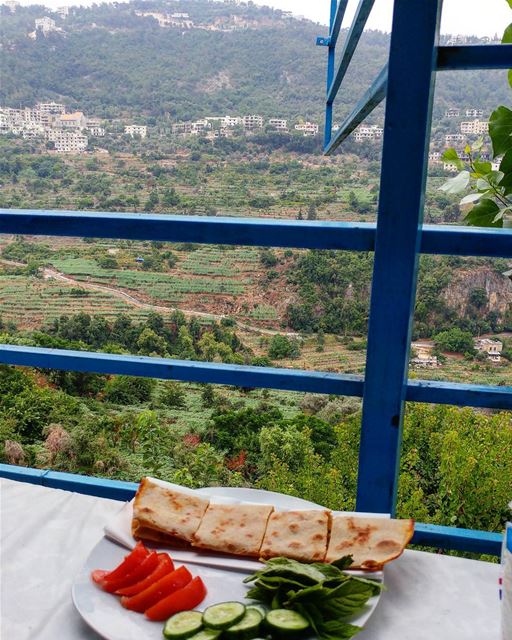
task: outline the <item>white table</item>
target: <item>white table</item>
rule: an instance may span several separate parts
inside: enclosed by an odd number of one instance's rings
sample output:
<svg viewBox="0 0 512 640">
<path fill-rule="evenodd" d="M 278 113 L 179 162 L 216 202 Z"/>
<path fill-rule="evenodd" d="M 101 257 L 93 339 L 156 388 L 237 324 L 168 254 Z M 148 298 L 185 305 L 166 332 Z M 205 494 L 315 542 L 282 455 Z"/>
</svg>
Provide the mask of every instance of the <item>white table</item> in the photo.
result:
<svg viewBox="0 0 512 640">
<path fill-rule="evenodd" d="M 122 507 L 119 501 L 103 499 L 1 479 L 0 484 L 1 603 L 0 612 L 0 637 L 4 640 L 99 640 L 99 636 L 88 628 L 73 607 L 70 590 L 73 580 L 92 548 L 102 536 L 103 524 Z M 388 565 L 385 571 L 386 590 L 376 611 L 364 631 L 357 636 L 358 640 L 494 640 L 499 638 L 498 565 L 415 551 L 406 551 L 402 557 Z"/>
</svg>

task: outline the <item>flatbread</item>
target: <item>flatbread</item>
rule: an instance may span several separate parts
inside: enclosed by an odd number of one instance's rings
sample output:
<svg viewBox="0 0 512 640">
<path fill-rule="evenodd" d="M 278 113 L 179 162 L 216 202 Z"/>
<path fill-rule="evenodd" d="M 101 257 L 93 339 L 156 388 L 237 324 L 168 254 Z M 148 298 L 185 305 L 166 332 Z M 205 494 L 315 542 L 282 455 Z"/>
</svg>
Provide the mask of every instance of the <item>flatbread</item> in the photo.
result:
<svg viewBox="0 0 512 640">
<path fill-rule="evenodd" d="M 379 570 L 386 563 L 400 556 L 413 535 L 414 529 L 414 521 L 392 519 L 336 515 L 332 515 L 330 540 L 325 560 L 328 563 L 347 555 L 353 555 L 353 563 L 349 569 Z"/>
<path fill-rule="evenodd" d="M 210 503 L 206 511 L 199 527 L 193 537 L 191 545 L 238 555 L 251 556 L 258 556 L 268 520 L 274 508 L 270 505 L 252 504 L 218 504 Z"/>
<path fill-rule="evenodd" d="M 184 489 L 182 493 L 170 487 L 165 487 L 149 478 L 143 478 L 135 497 L 133 508 L 132 533 L 134 537 L 177 544 L 190 543 L 209 504 L 209 500 Z"/>
<path fill-rule="evenodd" d="M 260 553 L 261 558 L 268 558 L 283 556 L 305 562 L 322 562 L 326 556 L 329 527 L 329 518 L 330 512 L 326 510 L 298 510 L 283 512 L 273 512 L 270 516 Z"/>
</svg>

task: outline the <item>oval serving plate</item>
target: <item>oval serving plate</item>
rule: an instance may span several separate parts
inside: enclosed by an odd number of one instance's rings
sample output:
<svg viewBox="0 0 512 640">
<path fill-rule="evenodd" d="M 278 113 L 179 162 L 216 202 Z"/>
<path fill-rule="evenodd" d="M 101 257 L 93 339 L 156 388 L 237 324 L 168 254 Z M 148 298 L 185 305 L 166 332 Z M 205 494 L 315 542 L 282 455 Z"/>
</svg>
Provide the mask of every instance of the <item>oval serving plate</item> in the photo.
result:
<svg viewBox="0 0 512 640">
<path fill-rule="evenodd" d="M 72 586 L 72 598 L 76 608 L 86 623 L 103 638 L 110 640 L 162 640 L 163 623 L 150 622 L 141 614 L 124 609 L 120 603 L 119 598 L 103 591 L 92 582 L 90 575 L 94 569 L 115 567 L 127 553 L 127 549 L 103 537 L 92 550 Z M 204 564 L 192 564 L 176 562 L 176 565 L 185 564 L 194 576 L 199 575 L 207 587 L 208 595 L 198 608 L 201 611 L 212 604 L 232 600 L 246 602 L 245 596 L 250 586 L 243 584 L 243 580 L 249 573 L 231 568 L 222 569 L 211 567 Z M 208 487 L 197 491 L 202 494 L 213 497 L 218 496 L 250 502 L 272 504 L 279 509 L 292 509 L 323 508 L 318 505 L 301 499 L 276 493 L 253 489 L 238 488 Z M 350 619 L 350 623 L 362 627 L 373 613 L 379 601 L 380 595 L 370 599 L 364 609 Z M 371 575 L 379 581 L 383 581 L 383 573 Z M 172 550 L 161 548 L 172 556 Z"/>
</svg>

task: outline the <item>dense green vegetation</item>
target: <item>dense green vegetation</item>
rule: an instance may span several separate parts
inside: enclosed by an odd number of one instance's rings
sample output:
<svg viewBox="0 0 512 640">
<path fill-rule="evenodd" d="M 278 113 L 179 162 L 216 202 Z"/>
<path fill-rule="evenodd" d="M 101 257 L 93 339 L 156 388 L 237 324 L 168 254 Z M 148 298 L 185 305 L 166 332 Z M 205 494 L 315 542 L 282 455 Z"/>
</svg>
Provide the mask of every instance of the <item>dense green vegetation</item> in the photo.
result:
<svg viewBox="0 0 512 640">
<path fill-rule="evenodd" d="M 326 33 L 326 28 L 305 20 L 284 19 L 280 11 L 258 6 L 195 0 L 165 2 L 136 0 L 130 3 L 96 4 L 90 7 L 73 7 L 65 20 L 53 15 L 63 32 L 31 40 L 26 35 L 34 29 L 34 19 L 49 11 L 37 6 L 20 7 L 12 14 L 2 6 L 0 41 L 3 53 L 0 103 L 15 107 L 53 98 L 99 116 L 112 116 L 130 112 L 149 124 L 158 120 L 183 120 L 223 113 L 260 113 L 267 116 L 298 117 L 320 117 L 325 79 L 325 49 L 315 46 L 315 37 Z M 504 73 L 487 71 L 442 73 L 435 84 L 438 110 L 461 103 L 490 110 L 495 107 L 501 88 L 498 80 Z M 389 36 L 376 30 L 364 34 L 338 100 L 336 117 L 342 118 L 374 78 L 384 62 L 389 44 Z M 195 24 L 234 27 L 233 17 L 248 21 L 250 28 L 231 31 L 195 29 L 161 28 L 154 18 L 136 16 L 135 10 L 188 13 Z"/>
</svg>

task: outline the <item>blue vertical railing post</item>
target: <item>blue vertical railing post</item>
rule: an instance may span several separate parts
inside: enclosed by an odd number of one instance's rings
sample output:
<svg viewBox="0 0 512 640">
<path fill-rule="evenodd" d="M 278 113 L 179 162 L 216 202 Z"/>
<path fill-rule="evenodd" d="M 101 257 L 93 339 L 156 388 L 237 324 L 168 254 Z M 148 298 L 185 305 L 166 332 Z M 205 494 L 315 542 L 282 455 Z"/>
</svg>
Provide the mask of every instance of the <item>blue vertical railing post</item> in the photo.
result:
<svg viewBox="0 0 512 640">
<path fill-rule="evenodd" d="M 379 204 L 377 224 L 363 406 L 357 499 L 357 510 L 394 513 L 396 497 L 412 318 L 414 306 L 426 176 L 426 156 L 430 129 L 439 24 L 442 0 L 395 0 L 389 60 L 388 83 Z"/>
<path fill-rule="evenodd" d="M 326 91 L 328 94 L 334 74 L 335 56 L 335 50 L 336 38 L 331 39 L 334 29 L 338 5 L 338 0 L 331 0 L 330 7 L 330 19 L 329 28 L 330 40 L 328 48 L 327 75 L 327 84 Z M 332 130 L 333 104 L 332 101 L 326 103 L 324 139 L 327 143 L 331 140 Z"/>
</svg>

